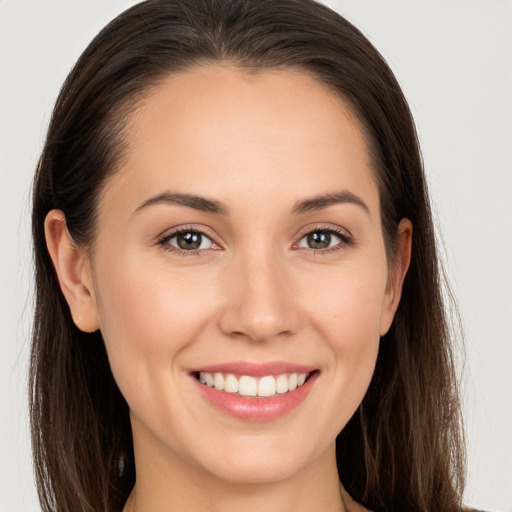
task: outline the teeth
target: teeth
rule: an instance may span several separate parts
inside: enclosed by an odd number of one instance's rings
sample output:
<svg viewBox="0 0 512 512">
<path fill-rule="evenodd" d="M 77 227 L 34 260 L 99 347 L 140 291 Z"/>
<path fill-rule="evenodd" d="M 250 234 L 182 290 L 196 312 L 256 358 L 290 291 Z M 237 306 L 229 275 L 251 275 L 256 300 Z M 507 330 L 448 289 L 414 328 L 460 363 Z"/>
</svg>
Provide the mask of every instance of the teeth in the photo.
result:
<svg viewBox="0 0 512 512">
<path fill-rule="evenodd" d="M 205 373 L 206 385 L 213 387 L 214 385 L 214 377 L 213 375 L 209 373 Z"/>
<path fill-rule="evenodd" d="M 258 383 L 254 377 L 246 376 L 241 376 L 239 380 L 239 389 L 238 391 L 240 395 L 245 396 L 257 396 Z"/>
<path fill-rule="evenodd" d="M 224 376 L 220 373 L 216 373 L 214 376 L 214 387 L 218 390 L 224 390 L 225 385 L 225 381 Z"/>
<path fill-rule="evenodd" d="M 257 392 L 258 396 L 262 396 L 266 397 L 276 395 L 276 381 L 274 377 L 270 376 L 265 376 L 259 380 Z"/>
<path fill-rule="evenodd" d="M 238 380 L 234 375 L 230 374 L 226 376 L 224 389 L 226 392 L 233 393 L 237 393 L 239 385 Z"/>
<path fill-rule="evenodd" d="M 229 393 L 238 393 L 242 396 L 257 397 L 268 397 L 294 390 L 304 384 L 307 378 L 308 374 L 304 373 L 299 374 L 295 373 L 289 374 L 283 374 L 276 376 L 264 376 L 258 379 L 254 377 L 245 375 L 238 377 L 232 374 L 225 375 L 221 373 L 200 372 L 199 379 L 201 383 L 214 388 L 220 391 L 225 391 Z"/>
<path fill-rule="evenodd" d="M 276 383 L 276 391 L 281 394 L 286 392 L 289 390 L 288 385 L 288 377 L 285 375 L 281 375 L 277 378 Z"/>
<path fill-rule="evenodd" d="M 290 375 L 288 382 L 289 391 L 296 389 L 298 380 L 297 374 L 295 373 L 294 373 Z M 207 379 L 207 384 L 208 382 L 208 377 Z"/>
</svg>

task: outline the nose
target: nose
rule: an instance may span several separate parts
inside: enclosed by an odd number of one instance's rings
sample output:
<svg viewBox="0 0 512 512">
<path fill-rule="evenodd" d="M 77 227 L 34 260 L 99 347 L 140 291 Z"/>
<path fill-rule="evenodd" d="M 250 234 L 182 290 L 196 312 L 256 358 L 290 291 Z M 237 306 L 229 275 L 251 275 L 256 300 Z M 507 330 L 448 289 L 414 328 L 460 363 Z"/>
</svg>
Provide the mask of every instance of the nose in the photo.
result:
<svg viewBox="0 0 512 512">
<path fill-rule="evenodd" d="M 300 328 L 301 318 L 295 299 L 294 284 L 285 261 L 281 261 L 267 250 L 267 256 L 253 254 L 248 257 L 241 257 L 225 270 L 226 274 L 223 286 L 225 291 L 225 301 L 219 316 L 219 327 L 223 333 L 233 338 L 245 339 L 259 343 L 265 342 L 277 338 L 284 338 L 295 334 Z"/>
</svg>

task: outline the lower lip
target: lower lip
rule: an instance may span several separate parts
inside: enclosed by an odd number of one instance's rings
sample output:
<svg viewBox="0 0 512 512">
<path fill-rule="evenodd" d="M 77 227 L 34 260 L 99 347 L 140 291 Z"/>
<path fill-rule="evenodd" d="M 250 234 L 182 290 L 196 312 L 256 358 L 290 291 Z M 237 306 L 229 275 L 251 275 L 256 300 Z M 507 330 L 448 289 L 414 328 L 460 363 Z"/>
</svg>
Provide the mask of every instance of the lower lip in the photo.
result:
<svg viewBox="0 0 512 512">
<path fill-rule="evenodd" d="M 285 393 L 263 398 L 251 397 L 245 397 L 219 390 L 201 383 L 196 378 L 192 376 L 202 394 L 208 401 L 222 410 L 231 416 L 241 420 L 250 421 L 269 421 L 274 420 L 283 416 L 297 407 L 304 401 L 310 392 L 318 376 L 319 372 L 314 372 L 303 385 Z"/>
</svg>

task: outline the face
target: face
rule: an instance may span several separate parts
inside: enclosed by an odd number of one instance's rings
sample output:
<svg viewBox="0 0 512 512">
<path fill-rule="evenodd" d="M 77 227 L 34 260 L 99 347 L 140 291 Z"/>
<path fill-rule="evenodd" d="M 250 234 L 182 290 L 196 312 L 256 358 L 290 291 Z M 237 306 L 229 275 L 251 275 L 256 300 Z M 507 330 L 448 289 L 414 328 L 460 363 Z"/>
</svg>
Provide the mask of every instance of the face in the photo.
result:
<svg viewBox="0 0 512 512">
<path fill-rule="evenodd" d="M 144 454 L 164 466 L 178 463 L 230 482 L 268 482 L 286 478 L 334 452 L 334 439 L 356 410 L 368 387 L 376 361 L 380 336 L 390 327 L 397 300 L 382 237 L 378 191 L 361 130 L 346 104 L 313 78 L 293 71 L 265 71 L 252 75 L 232 68 L 211 65 L 168 78 L 143 101 L 129 123 L 127 157 L 102 192 L 91 267 L 91 301 L 103 335 L 115 379 L 130 408 L 136 454 Z"/>
</svg>

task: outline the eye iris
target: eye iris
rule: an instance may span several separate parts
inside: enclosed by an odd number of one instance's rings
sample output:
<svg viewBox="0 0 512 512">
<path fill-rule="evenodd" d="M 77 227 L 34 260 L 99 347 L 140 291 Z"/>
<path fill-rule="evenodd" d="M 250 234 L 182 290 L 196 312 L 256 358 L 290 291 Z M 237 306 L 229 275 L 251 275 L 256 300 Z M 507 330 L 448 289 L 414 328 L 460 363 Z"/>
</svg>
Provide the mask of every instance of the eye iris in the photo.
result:
<svg viewBox="0 0 512 512">
<path fill-rule="evenodd" d="M 324 249 L 329 247 L 331 242 L 331 234 L 327 232 L 323 231 L 317 231 L 307 235 L 307 242 L 309 247 L 313 249 Z"/>
<path fill-rule="evenodd" d="M 202 239 L 202 235 L 199 233 L 191 232 L 182 233 L 177 235 L 177 243 L 180 248 L 186 250 L 191 250 L 198 249 L 201 245 Z"/>
</svg>

